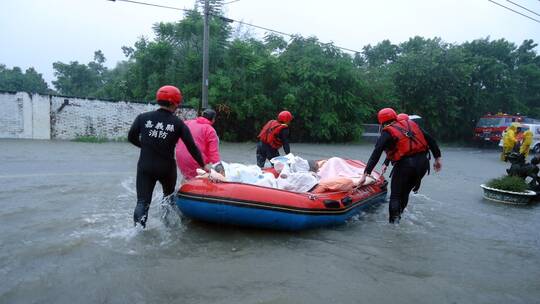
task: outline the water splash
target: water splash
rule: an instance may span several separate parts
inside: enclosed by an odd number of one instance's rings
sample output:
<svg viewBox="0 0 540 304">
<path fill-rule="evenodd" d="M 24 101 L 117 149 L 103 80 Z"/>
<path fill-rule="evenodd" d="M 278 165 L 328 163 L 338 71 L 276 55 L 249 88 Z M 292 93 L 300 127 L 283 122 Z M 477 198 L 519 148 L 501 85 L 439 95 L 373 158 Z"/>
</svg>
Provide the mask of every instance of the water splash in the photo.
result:
<svg viewBox="0 0 540 304">
<path fill-rule="evenodd" d="M 412 193 L 411 196 L 419 200 L 426 202 L 433 203 L 437 203 L 440 208 L 444 203 L 444 202 L 433 199 L 430 197 L 424 194 L 414 193 Z"/>
<path fill-rule="evenodd" d="M 134 226 L 132 217 L 136 199 L 136 184 L 134 176 L 119 182 L 120 193 L 113 199 L 106 201 L 102 198 L 98 199 L 100 203 L 96 204 L 93 208 L 85 210 L 80 216 L 78 228 L 69 235 L 69 239 L 85 239 L 90 240 L 110 249 L 117 250 L 132 255 L 145 254 L 151 251 L 177 245 L 179 239 L 178 235 L 186 230 L 180 216 L 180 211 L 174 201 L 176 193 L 163 197 L 161 187 L 157 186 L 154 192 L 149 212 L 149 220 L 145 229 L 139 226 Z"/>
<path fill-rule="evenodd" d="M 175 202 L 176 192 L 166 197 L 163 197 L 160 201 L 159 207 L 160 211 L 160 218 L 163 224 L 167 227 L 171 229 L 179 229 L 184 230 L 182 223 L 181 212 Z"/>
</svg>

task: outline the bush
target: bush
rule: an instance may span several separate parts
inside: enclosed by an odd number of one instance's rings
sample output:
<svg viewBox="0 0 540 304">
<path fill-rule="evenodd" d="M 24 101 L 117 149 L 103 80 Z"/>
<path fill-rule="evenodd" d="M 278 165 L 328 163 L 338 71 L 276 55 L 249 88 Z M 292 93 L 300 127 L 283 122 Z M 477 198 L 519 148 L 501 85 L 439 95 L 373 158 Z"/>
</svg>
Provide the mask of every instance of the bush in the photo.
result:
<svg viewBox="0 0 540 304">
<path fill-rule="evenodd" d="M 488 181 L 487 186 L 491 188 L 508 191 L 517 192 L 525 192 L 528 190 L 528 186 L 526 182 L 522 179 L 518 177 L 514 176 L 505 176 L 497 178 Z"/>
</svg>

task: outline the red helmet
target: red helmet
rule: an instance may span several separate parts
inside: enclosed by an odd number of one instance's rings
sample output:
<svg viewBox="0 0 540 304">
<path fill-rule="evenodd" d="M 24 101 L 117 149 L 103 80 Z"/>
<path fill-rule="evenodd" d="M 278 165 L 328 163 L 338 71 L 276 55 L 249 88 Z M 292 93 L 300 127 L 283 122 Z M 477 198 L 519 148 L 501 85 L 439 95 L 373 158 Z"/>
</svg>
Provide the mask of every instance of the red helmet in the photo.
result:
<svg viewBox="0 0 540 304">
<path fill-rule="evenodd" d="M 397 119 L 396 120 L 398 121 L 409 120 L 409 116 L 408 115 L 404 113 L 401 113 L 397 115 Z"/>
<path fill-rule="evenodd" d="M 165 85 L 158 89 L 156 93 L 156 101 L 167 101 L 174 105 L 178 106 L 181 104 L 182 100 L 182 95 L 180 91 L 177 87 L 169 85 Z"/>
<path fill-rule="evenodd" d="M 397 113 L 391 108 L 382 108 L 378 113 L 378 120 L 380 124 L 382 124 L 392 120 L 396 120 L 397 118 Z"/>
<path fill-rule="evenodd" d="M 278 117 L 278 121 L 284 123 L 288 123 L 293 120 L 293 115 L 288 111 L 283 111 L 279 113 L 277 119 Z"/>
</svg>

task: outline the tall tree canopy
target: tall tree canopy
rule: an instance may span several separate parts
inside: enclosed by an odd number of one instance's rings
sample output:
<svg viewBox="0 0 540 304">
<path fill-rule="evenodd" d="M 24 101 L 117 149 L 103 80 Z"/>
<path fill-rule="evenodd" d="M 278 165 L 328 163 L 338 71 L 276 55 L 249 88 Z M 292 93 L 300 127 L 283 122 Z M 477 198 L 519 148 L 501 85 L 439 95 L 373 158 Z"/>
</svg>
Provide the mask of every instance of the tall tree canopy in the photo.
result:
<svg viewBox="0 0 540 304">
<path fill-rule="evenodd" d="M 349 141 L 359 139 L 362 123 L 376 123 L 376 112 L 383 107 L 394 107 L 397 111 L 424 116 L 427 129 L 437 137 L 447 141 L 470 139 L 475 121 L 484 113 L 497 111 L 518 112 L 540 118 L 540 61 L 534 41 L 526 40 L 519 46 L 503 39 L 495 40 L 485 38 L 459 44 L 446 43 L 439 38 L 414 37 L 398 45 L 386 40 L 372 46 L 367 44 L 361 53 L 349 54 L 330 44 L 321 43 L 314 37 L 297 37 L 287 40 L 280 36 L 271 34 L 260 40 L 244 34 L 234 33 L 226 19 L 219 17 L 222 1 L 212 1 L 210 24 L 210 68 L 209 103 L 218 112 L 217 129 L 223 139 L 237 141 L 254 140 L 261 126 L 284 108 L 293 112 L 292 139 L 296 141 L 327 142 Z M 53 66 L 58 80 L 53 82 L 59 92 L 66 95 L 87 96 L 123 100 L 154 100 L 155 89 L 167 83 L 180 87 L 185 97 L 184 103 L 199 108 L 201 92 L 203 19 L 199 2 L 195 9 L 186 13 L 181 21 L 173 23 L 159 23 L 154 26 L 155 39 L 142 38 L 133 45 L 122 48 L 127 59 L 111 70 L 104 67 L 105 57 L 101 51 L 96 52 L 93 61 L 87 64 L 54 62 Z M 0 88 L 22 88 L 21 69 L 10 71 L 0 65 Z M 47 89 L 39 84 L 40 75 L 32 69 L 25 74 L 36 81 L 35 88 Z"/>
<path fill-rule="evenodd" d="M 34 93 L 39 93 L 46 94 L 51 92 L 41 74 L 37 73 L 37 71 L 32 67 L 28 68 L 23 74 L 22 70 L 18 67 L 14 67 L 13 69 L 9 69 L 4 65 L 0 63 L 0 90 L 11 91 L 24 91 Z"/>
<path fill-rule="evenodd" d="M 56 87 L 59 93 L 68 95 L 83 96 L 88 96 L 94 94 L 105 84 L 107 73 L 107 69 L 103 64 L 106 60 L 102 52 L 99 50 L 94 53 L 94 61 L 87 64 L 81 64 L 76 61 L 71 62 L 67 64 L 60 62 L 53 63 L 53 66 L 57 80 L 53 81 L 54 86 Z"/>
</svg>

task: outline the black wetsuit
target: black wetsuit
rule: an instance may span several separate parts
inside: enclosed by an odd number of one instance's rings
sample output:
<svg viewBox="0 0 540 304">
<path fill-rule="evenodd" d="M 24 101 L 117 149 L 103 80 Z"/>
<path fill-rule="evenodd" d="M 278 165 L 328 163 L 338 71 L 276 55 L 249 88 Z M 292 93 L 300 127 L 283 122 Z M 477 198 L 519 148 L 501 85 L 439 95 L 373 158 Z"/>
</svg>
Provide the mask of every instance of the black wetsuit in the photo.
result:
<svg viewBox="0 0 540 304">
<path fill-rule="evenodd" d="M 421 180 L 428 171 L 429 167 L 428 151 L 408 156 L 403 158 L 397 162 L 393 163 L 393 167 L 391 175 L 391 190 L 389 206 L 389 221 L 392 223 L 399 219 L 401 214 L 408 204 L 409 194 L 413 189 L 418 190 Z M 395 141 L 388 131 L 383 130 L 375 145 L 375 147 L 366 166 L 365 173 L 370 174 L 378 162 L 382 152 L 392 150 L 395 146 Z M 422 131 L 428 144 L 429 149 L 435 158 L 441 157 L 441 152 L 435 139 L 423 130 Z"/>
<path fill-rule="evenodd" d="M 269 160 L 275 157 L 280 155 L 278 149 L 274 149 L 273 147 L 266 143 L 259 141 L 257 144 L 256 156 L 257 164 L 260 168 L 263 168 L 267 159 Z M 286 155 L 290 153 L 289 138 L 289 130 L 287 126 L 280 131 L 278 137 L 281 141 L 283 145 L 283 149 Z"/>
<path fill-rule="evenodd" d="M 204 163 L 199 150 L 196 145 L 188 128 L 183 122 L 170 111 L 163 109 L 159 109 L 155 111 L 143 113 L 137 116 L 130 129 L 128 135 L 128 140 L 133 144 L 141 148 L 137 169 L 136 187 L 137 189 L 137 204 L 134 214 L 134 222 L 145 226 L 154 188 L 157 181 L 161 183 L 165 197 L 173 193 L 176 182 L 177 175 L 175 159 L 175 147 L 180 137 L 190 153 L 202 168 Z"/>
</svg>

